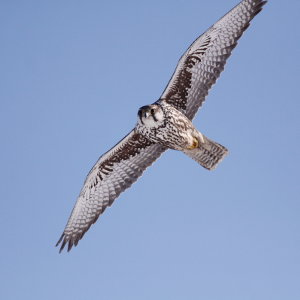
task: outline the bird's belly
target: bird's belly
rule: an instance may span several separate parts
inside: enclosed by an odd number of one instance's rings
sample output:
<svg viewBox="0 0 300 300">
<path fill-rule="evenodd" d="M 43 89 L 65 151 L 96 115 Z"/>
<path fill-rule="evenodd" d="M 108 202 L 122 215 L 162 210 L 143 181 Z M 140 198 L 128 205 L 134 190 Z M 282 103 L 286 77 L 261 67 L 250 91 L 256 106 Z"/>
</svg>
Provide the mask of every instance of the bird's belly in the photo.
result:
<svg viewBox="0 0 300 300">
<path fill-rule="evenodd" d="M 167 126 L 162 128 L 153 128 L 139 127 L 137 128 L 138 132 L 142 134 L 152 141 L 152 142 L 161 144 L 169 148 L 177 150 L 183 150 L 189 148 L 193 145 L 194 139 L 192 134 L 189 129 L 184 131 L 172 126 Z"/>
<path fill-rule="evenodd" d="M 177 150 L 183 150 L 187 148 L 192 142 L 192 138 L 191 135 L 186 132 L 179 132 L 170 131 L 166 132 L 157 132 L 156 136 L 157 142 L 166 146 L 169 148 Z"/>
</svg>

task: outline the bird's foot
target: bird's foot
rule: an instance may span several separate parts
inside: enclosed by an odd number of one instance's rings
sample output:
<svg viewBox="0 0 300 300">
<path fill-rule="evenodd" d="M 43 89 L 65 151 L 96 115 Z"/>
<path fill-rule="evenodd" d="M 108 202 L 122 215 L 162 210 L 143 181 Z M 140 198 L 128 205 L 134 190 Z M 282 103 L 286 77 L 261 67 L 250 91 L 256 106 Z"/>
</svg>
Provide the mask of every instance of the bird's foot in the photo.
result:
<svg viewBox="0 0 300 300">
<path fill-rule="evenodd" d="M 193 137 L 193 141 L 192 144 L 187 147 L 188 150 L 191 150 L 197 148 L 199 146 L 199 142 L 197 138 Z"/>
</svg>

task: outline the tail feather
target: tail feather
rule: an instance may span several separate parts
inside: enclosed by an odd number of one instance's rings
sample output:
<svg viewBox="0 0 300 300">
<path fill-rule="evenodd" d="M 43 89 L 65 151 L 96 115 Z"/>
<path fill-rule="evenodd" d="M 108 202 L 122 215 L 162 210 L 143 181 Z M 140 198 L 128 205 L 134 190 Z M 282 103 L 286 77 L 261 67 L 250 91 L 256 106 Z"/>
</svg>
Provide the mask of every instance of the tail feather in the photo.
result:
<svg viewBox="0 0 300 300">
<path fill-rule="evenodd" d="M 217 164 L 227 155 L 228 151 L 225 147 L 209 139 L 203 135 L 204 143 L 200 143 L 198 147 L 191 150 L 184 150 L 183 152 L 190 157 L 196 161 L 200 164 L 205 168 L 209 170 L 216 168 Z"/>
</svg>

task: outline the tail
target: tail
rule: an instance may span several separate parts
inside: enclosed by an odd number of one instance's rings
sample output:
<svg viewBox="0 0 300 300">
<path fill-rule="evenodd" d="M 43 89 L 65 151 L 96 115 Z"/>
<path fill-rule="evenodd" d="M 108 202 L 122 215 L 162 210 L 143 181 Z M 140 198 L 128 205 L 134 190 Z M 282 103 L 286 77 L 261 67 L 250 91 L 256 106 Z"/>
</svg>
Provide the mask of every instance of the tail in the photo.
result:
<svg viewBox="0 0 300 300">
<path fill-rule="evenodd" d="M 196 161 L 200 164 L 205 168 L 209 170 L 210 170 L 214 169 L 221 160 L 227 155 L 228 151 L 225 147 L 209 139 L 203 135 L 204 143 L 200 143 L 198 147 L 191 150 L 184 150 L 183 152 L 190 157 Z"/>
</svg>

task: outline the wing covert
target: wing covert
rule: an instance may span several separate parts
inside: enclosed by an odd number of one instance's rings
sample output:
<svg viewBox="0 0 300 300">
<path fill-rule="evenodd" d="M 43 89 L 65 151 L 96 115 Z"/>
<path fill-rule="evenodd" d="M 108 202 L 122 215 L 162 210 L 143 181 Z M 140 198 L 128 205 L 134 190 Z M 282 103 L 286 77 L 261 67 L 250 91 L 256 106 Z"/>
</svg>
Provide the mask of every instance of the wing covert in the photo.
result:
<svg viewBox="0 0 300 300">
<path fill-rule="evenodd" d="M 63 233 L 56 245 L 57 247 L 61 242 L 60 253 L 68 243 L 68 251 L 79 242 L 85 233 L 104 211 L 107 207 L 111 205 L 121 192 L 128 188 L 142 175 L 143 171 L 157 159 L 166 148 L 158 144 L 154 144 L 141 135 L 132 130 L 126 137 L 110 150 L 99 158 L 99 159 L 89 173 L 85 181 L 82 189 Z"/>
<path fill-rule="evenodd" d="M 159 101 L 165 101 L 183 112 L 189 119 L 193 119 L 197 111 L 204 101 L 209 90 L 223 71 L 226 61 L 237 44 L 238 40 L 249 25 L 254 16 L 262 10 L 262 6 L 268 1 L 256 0 L 243 0 L 223 17 L 198 38 L 197 38 L 180 59 L 174 73 L 161 97 Z"/>
</svg>

